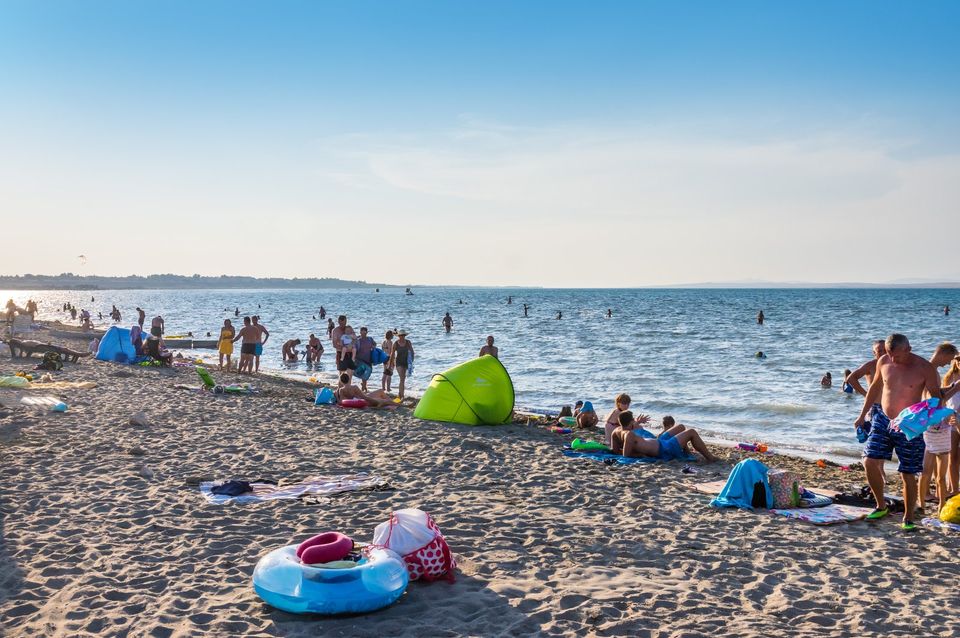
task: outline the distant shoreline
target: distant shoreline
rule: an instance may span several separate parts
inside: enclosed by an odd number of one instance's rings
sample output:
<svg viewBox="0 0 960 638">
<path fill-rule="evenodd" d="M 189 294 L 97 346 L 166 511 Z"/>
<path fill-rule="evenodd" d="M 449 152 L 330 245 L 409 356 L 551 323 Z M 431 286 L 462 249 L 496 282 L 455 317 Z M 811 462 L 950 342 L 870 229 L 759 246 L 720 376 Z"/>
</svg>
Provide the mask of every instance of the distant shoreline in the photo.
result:
<svg viewBox="0 0 960 638">
<path fill-rule="evenodd" d="M 808 290 L 907 289 L 960 289 L 960 281 L 909 281 L 882 283 L 856 282 L 825 283 L 821 282 L 771 282 L 765 281 L 684 283 L 611 288 L 603 287 L 562 287 L 503 285 L 414 284 L 390 284 L 332 278 L 263 278 L 244 276 L 211 276 L 162 274 L 158 275 L 113 277 L 92 275 L 88 276 L 66 273 L 59 275 L 0 275 L 0 290 L 62 290 L 85 291 L 112 290 L 215 290 L 220 289 L 243 290 L 319 290 L 382 289 L 393 290 L 407 288 L 499 289 L 504 290 L 536 289 L 541 290 Z"/>
</svg>

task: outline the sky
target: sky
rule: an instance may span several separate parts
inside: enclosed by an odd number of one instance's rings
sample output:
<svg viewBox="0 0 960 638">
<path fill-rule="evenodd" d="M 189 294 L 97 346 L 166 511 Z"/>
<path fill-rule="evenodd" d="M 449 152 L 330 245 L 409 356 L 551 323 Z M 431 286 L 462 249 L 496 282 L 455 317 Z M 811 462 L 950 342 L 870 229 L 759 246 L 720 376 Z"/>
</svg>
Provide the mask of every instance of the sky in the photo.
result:
<svg viewBox="0 0 960 638">
<path fill-rule="evenodd" d="M 960 280 L 957 252 L 960 180 L 960 3 L 950 2 L 546 1 L 177 2 L 0 0 L 0 274 L 179 274 L 331 277 L 403 284 L 582 287 L 625 287 L 723 281 L 883 282 L 911 278 Z"/>
</svg>

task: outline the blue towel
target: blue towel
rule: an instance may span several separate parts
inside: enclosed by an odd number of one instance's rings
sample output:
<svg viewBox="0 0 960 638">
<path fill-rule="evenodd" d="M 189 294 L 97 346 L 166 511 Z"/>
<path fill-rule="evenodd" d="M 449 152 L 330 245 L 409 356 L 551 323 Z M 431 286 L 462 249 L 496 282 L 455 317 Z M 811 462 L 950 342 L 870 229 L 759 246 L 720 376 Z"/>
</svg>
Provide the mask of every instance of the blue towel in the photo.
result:
<svg viewBox="0 0 960 638">
<path fill-rule="evenodd" d="M 767 506 L 768 510 L 773 508 L 773 496 L 767 479 L 768 469 L 765 465 L 754 459 L 747 459 L 740 462 L 733 468 L 723 489 L 719 495 L 711 501 L 710 505 L 714 507 L 736 507 L 744 509 L 753 509 L 752 503 L 755 483 L 762 482 L 765 488 Z"/>
<path fill-rule="evenodd" d="M 610 452 L 598 451 L 582 452 L 565 448 L 563 451 L 564 456 L 575 458 L 585 458 L 610 463 L 615 463 L 625 465 L 640 463 L 652 463 L 659 462 L 666 459 L 651 457 L 624 457 L 621 455 Z M 695 457 L 688 455 L 676 457 L 681 460 L 693 460 Z"/>
</svg>

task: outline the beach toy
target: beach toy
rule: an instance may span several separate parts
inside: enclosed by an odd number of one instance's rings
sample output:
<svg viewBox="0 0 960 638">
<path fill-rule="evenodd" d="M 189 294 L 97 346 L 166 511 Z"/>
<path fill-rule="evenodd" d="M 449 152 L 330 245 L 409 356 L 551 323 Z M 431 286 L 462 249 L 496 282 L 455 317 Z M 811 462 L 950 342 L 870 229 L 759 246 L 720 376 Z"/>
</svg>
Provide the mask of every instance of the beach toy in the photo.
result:
<svg viewBox="0 0 960 638">
<path fill-rule="evenodd" d="M 457 365 L 440 374 L 434 375 L 415 409 L 414 416 L 421 419 L 458 423 L 470 425 L 497 425 L 509 422 L 513 411 L 515 395 L 512 381 L 507 371 L 498 359 L 488 355 Z"/>
<path fill-rule="evenodd" d="M 569 416 L 564 417 L 560 417 L 557 421 L 562 425 L 568 427 L 574 427 L 577 425 L 577 421 L 575 417 Z"/>
<path fill-rule="evenodd" d="M 315 377 L 311 377 L 307 380 L 311 383 L 317 383 L 317 378 Z"/>
<path fill-rule="evenodd" d="M 304 564 L 326 563 L 343 560 L 353 549 L 353 540 L 338 532 L 326 532 L 312 537 L 297 546 L 296 554 Z"/>
<path fill-rule="evenodd" d="M 826 468 L 827 466 L 826 461 L 822 459 L 820 459 L 816 461 L 817 466 L 821 468 Z"/>
<path fill-rule="evenodd" d="M 254 569 L 252 580 L 255 591 L 268 605 L 292 613 L 340 614 L 370 612 L 390 605 L 402 596 L 410 580 L 406 566 L 397 554 L 390 550 L 368 546 L 361 550 L 361 559 L 353 567 L 313 567 L 303 564 L 297 554 L 297 545 L 291 545 L 271 551 L 261 558 Z"/>
<path fill-rule="evenodd" d="M 365 381 L 369 379 L 372 373 L 372 369 L 371 366 L 364 362 L 359 362 L 356 367 L 353 375 Z"/>
<path fill-rule="evenodd" d="M 555 433 L 559 433 L 564 434 L 572 433 L 572 429 L 568 428 L 560 427 L 553 427 L 552 429 Z"/>
<path fill-rule="evenodd" d="M 748 443 L 738 443 L 737 446 L 739 449 L 747 451 L 758 451 L 757 445 Z"/>
<path fill-rule="evenodd" d="M 610 451 L 609 447 L 602 443 L 594 441 L 584 440 L 576 437 L 571 443 L 571 449 L 575 451 Z"/>
<path fill-rule="evenodd" d="M 338 402 L 342 407 L 360 409 L 367 407 L 367 402 L 363 399 L 345 399 Z"/>
<path fill-rule="evenodd" d="M 315 405 L 332 404 L 336 402 L 333 391 L 327 386 L 316 391 L 315 401 Z"/>
<path fill-rule="evenodd" d="M 389 355 L 387 355 L 385 351 L 380 348 L 374 348 L 371 353 L 371 360 L 373 365 L 377 365 L 386 363 L 389 359 Z"/>
<path fill-rule="evenodd" d="M 30 407 L 44 409 L 56 412 L 65 412 L 68 408 L 67 404 L 54 397 L 49 396 L 41 397 L 30 396 L 21 398 L 20 404 Z"/>
<path fill-rule="evenodd" d="M 921 435 L 930 427 L 938 424 L 955 412 L 951 409 L 939 407 L 940 400 L 936 398 L 931 398 L 907 407 L 890 423 L 889 430 L 902 431 L 908 441 Z"/>
</svg>

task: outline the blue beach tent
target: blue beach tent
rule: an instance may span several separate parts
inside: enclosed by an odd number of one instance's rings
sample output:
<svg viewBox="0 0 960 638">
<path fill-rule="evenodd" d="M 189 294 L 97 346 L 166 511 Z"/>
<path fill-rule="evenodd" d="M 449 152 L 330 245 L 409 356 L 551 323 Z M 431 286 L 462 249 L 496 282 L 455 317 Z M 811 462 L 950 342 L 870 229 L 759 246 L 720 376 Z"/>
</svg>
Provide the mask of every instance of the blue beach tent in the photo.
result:
<svg viewBox="0 0 960 638">
<path fill-rule="evenodd" d="M 136 360 L 137 356 L 136 352 L 130 338 L 131 333 L 129 329 L 113 326 L 108 329 L 102 338 L 96 355 L 96 359 L 121 363 L 132 363 Z"/>
</svg>

